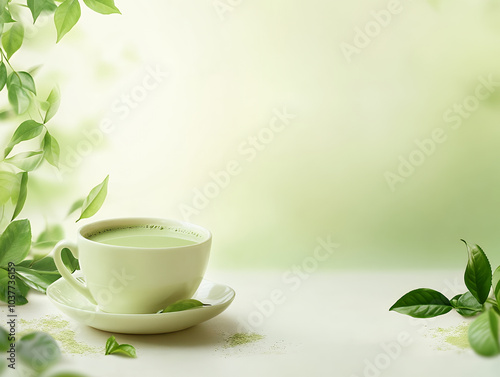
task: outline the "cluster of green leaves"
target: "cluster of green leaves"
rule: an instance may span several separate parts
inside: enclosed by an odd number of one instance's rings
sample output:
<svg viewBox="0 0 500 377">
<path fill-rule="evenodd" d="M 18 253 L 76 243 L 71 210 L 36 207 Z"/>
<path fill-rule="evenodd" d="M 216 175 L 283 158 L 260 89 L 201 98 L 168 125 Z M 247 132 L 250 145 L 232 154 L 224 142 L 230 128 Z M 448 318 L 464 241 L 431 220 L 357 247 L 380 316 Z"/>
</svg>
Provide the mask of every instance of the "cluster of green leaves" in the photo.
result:
<svg viewBox="0 0 500 377">
<path fill-rule="evenodd" d="M 8 355 L 0 360 L 0 376 L 8 367 L 7 363 L 9 356 L 9 351 L 14 343 L 16 358 L 23 367 L 29 370 L 29 375 L 34 376 L 44 375 L 48 377 L 86 377 L 78 373 L 68 372 L 56 372 L 46 375 L 46 371 L 50 372 L 50 368 L 56 364 L 61 358 L 61 352 L 57 343 L 53 337 L 46 333 L 40 332 L 34 332 L 24 335 L 20 339 L 15 341 L 11 338 L 9 333 L 2 327 L 0 327 L 0 352 Z"/>
<path fill-rule="evenodd" d="M 132 345 L 128 344 L 119 344 L 116 340 L 115 336 L 111 336 L 107 341 L 106 343 L 105 350 L 105 355 L 117 354 L 130 357 L 135 358 L 137 357 L 136 352 L 136 350 Z"/>
<path fill-rule="evenodd" d="M 483 250 L 477 245 L 469 246 L 464 240 L 468 254 L 468 261 L 464 275 L 464 281 L 468 291 L 449 299 L 441 293 L 432 289 L 422 288 L 411 291 L 399 299 L 390 309 L 391 310 L 417 318 L 429 318 L 445 314 L 453 310 L 465 317 L 479 316 L 469 325 L 468 337 L 471 347 L 479 354 L 483 356 L 494 356 L 500 354 L 499 330 L 498 325 L 500 313 L 500 266 L 493 272 L 489 261 Z M 489 296 L 493 291 L 493 297 Z"/>
<path fill-rule="evenodd" d="M 48 124 L 57 113 L 61 98 L 57 85 L 45 96 L 40 96 L 34 77 L 37 68 L 16 69 L 10 61 L 21 48 L 25 37 L 25 29 L 21 20 L 22 11 L 30 12 L 34 25 L 42 14 L 53 16 L 58 42 L 73 28 L 80 18 L 81 9 L 79 0 L 27 0 L 23 3 L 12 0 L 0 0 L 0 92 L 5 91 L 11 109 L 4 112 L 21 119 L 6 146 L 0 150 L 0 300 L 8 302 L 8 283 L 15 274 L 15 290 L 16 304 L 21 305 L 27 302 L 26 295 L 31 288 L 45 293 L 47 286 L 60 277 L 52 258 L 46 255 L 56 243 L 64 237 L 62 227 L 57 225 L 47 225 L 44 231 L 32 240 L 31 225 L 28 219 L 16 220 L 25 206 L 28 196 L 28 184 L 30 175 L 42 165 L 44 161 L 55 168 L 59 167 L 60 151 L 60 144 L 49 129 Z M 93 189 L 87 197 L 76 201 L 71 207 L 70 214 L 81 208 L 79 220 L 93 216 L 102 205 L 107 194 L 108 176 L 104 181 Z M 86 6 L 96 12 L 103 14 L 120 13 L 112 0 L 82 0 Z M 63 260 L 71 272 L 79 268 L 78 262 L 68 250 L 63 250 Z M 15 272 L 10 275 L 9 268 Z"/>
<path fill-rule="evenodd" d="M 49 285 L 61 277 L 57 269 L 52 256 L 44 256 L 40 258 L 27 258 L 33 248 L 50 250 L 59 241 L 64 237 L 62 226 L 56 225 L 47 227 L 37 238 L 33 244 L 30 221 L 26 219 L 12 221 L 0 236 L 0 301 L 9 302 L 9 282 L 15 275 L 15 285 L 10 287 L 11 296 L 14 288 L 15 304 L 22 305 L 27 303 L 27 293 L 31 289 L 44 293 Z M 76 201 L 82 210 L 78 220 L 92 216 L 99 210 L 103 203 L 106 195 L 109 176 L 107 176 L 104 181 L 92 189 L 88 196 L 83 200 Z M 68 249 L 64 249 L 62 253 L 62 259 L 68 269 L 73 272 L 79 268 L 79 263 Z M 72 210 L 78 209 L 73 205 Z"/>
<path fill-rule="evenodd" d="M 34 24 L 42 12 L 53 13 L 54 21 L 57 31 L 57 42 L 72 28 L 80 18 L 80 5 L 78 0 L 64 0 L 57 6 L 54 0 L 27 0 L 26 4 L 15 3 L 11 0 L 0 0 L 0 33 L 1 37 L 0 56 L 0 92 L 6 88 L 8 100 L 15 115 L 31 118 L 22 122 L 17 128 L 8 144 L 3 150 L 3 157 L 0 161 L 0 205 L 2 209 L 1 213 L 5 216 L 5 206 L 10 200 L 15 207 L 12 216 L 12 220 L 18 215 L 25 203 L 28 180 L 28 174 L 38 168 L 44 159 L 50 164 L 57 168 L 59 163 L 60 147 L 58 141 L 49 131 L 47 124 L 57 112 L 60 102 L 60 92 L 56 86 L 47 96 L 40 98 L 37 93 L 37 87 L 32 74 L 35 70 L 28 71 L 14 68 L 9 60 L 22 47 L 24 36 L 24 28 L 22 22 L 13 18 L 13 7 L 23 5 L 30 9 Z M 90 9 L 102 14 L 120 13 L 112 0 L 83 0 Z M 12 154 L 18 144 L 33 139 L 37 142 L 35 147 L 18 153 Z"/>
</svg>

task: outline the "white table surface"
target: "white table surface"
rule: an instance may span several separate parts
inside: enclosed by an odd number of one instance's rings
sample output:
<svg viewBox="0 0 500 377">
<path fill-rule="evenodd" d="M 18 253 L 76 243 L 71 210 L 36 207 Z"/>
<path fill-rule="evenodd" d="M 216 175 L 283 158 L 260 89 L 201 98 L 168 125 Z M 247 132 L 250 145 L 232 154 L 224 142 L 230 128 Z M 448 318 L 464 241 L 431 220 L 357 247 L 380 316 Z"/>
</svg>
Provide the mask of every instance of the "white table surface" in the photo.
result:
<svg viewBox="0 0 500 377">
<path fill-rule="evenodd" d="M 223 314 L 206 322 L 186 330 L 169 334 L 144 336 L 115 334 L 119 343 L 129 343 L 136 346 L 138 357 L 133 359 L 96 353 L 82 356 L 65 353 L 62 361 L 54 368 L 82 372 L 90 377 L 127 376 L 194 376 L 203 374 L 209 376 L 337 376 L 356 377 L 367 376 L 430 377 L 445 374 L 449 376 L 498 376 L 500 369 L 500 358 L 483 358 L 466 349 L 455 347 L 436 337 L 436 327 L 447 328 L 462 324 L 465 320 L 454 312 L 432 320 L 418 320 L 387 310 L 397 299 L 412 288 L 427 287 L 440 290 L 450 298 L 457 293 L 465 292 L 461 271 L 405 272 L 314 272 L 292 282 L 283 279 L 283 271 L 209 271 L 207 278 L 230 286 L 236 290 L 236 300 Z M 17 308 L 19 317 L 27 321 L 59 313 L 44 295 L 32 294 L 29 304 Z M 84 326 L 60 314 L 61 318 L 69 320 L 71 328 L 77 333 L 76 341 L 101 349 L 111 334 Z M 226 337 L 240 331 L 253 331 L 264 336 L 259 342 L 227 348 Z M 404 339 L 403 345 L 394 346 L 398 339 Z M 0 307 L 2 314 L 6 318 L 6 307 Z M 269 301 L 272 297 L 277 303 L 270 307 Z M 252 326 L 245 330 L 249 320 Z"/>
</svg>

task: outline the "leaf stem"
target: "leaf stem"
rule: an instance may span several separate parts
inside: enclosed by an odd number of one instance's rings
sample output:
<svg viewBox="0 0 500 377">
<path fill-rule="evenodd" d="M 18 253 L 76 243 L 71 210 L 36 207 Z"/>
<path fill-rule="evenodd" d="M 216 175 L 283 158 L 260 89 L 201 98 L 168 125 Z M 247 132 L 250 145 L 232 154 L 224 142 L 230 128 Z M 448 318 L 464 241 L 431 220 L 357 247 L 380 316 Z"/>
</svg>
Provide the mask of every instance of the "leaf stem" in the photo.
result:
<svg viewBox="0 0 500 377">
<path fill-rule="evenodd" d="M 3 62 L 4 58 L 8 65 L 14 73 L 18 78 L 21 83 L 21 78 L 18 73 L 13 67 L 10 62 L 2 48 L 0 48 L 0 53 L 2 57 L 2 60 Z"/>
</svg>

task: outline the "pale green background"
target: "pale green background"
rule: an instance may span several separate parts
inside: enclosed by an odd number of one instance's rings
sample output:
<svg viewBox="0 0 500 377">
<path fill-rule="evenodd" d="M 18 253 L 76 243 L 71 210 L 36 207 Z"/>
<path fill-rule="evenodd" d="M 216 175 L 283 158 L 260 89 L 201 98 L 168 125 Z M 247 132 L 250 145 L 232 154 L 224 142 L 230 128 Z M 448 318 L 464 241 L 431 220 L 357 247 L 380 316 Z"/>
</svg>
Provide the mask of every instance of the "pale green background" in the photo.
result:
<svg viewBox="0 0 500 377">
<path fill-rule="evenodd" d="M 47 166 L 32 182 L 27 212 L 39 217 L 38 227 L 43 227 L 43 216 L 49 221 L 62 220 L 71 202 L 110 174 L 109 195 L 97 218 L 134 215 L 183 218 L 178 206 L 191 203 L 194 189 L 203 189 L 212 179 L 209 174 L 223 170 L 231 159 L 239 162 L 242 171 L 198 214 L 189 219 L 211 229 L 214 235 L 212 268 L 293 268 L 314 252 L 317 237 L 330 236 L 342 245 L 321 268 L 451 268 L 464 266 L 466 255 L 460 237 L 482 246 L 496 266 L 500 261 L 500 231 L 499 116 L 500 88 L 455 130 L 442 119 L 446 111 L 475 92 L 479 77 L 500 77 L 500 8 L 496 1 L 401 1 L 402 10 L 349 62 L 341 52 L 341 43 L 353 43 L 357 28 L 363 29 L 375 18 L 371 12 L 387 9 L 389 1 L 353 1 L 241 0 L 220 18 L 212 1 L 116 0 L 123 15 L 100 16 L 84 8 L 79 25 L 56 46 L 54 25 L 42 26 L 40 36 L 27 42 L 31 48 L 12 60 L 23 67 L 44 63 L 38 78 L 49 92 L 53 80 L 60 82 L 64 102 L 51 128 L 62 144 L 62 163 L 69 160 L 83 138 L 107 118 L 115 127 L 60 181 L 54 169 Z M 397 171 L 400 156 L 407 158 L 416 148 L 415 141 L 429 138 L 436 128 L 442 128 L 447 140 L 392 192 L 383 174 Z M 248 163 L 238 149 L 239 145 L 268 125 L 275 109 L 284 108 L 297 117 Z M 122 95 L 132 92 L 155 67 L 170 74 L 122 120 L 114 105 Z M 69 232 L 74 232 L 73 218 L 64 220 Z"/>
</svg>

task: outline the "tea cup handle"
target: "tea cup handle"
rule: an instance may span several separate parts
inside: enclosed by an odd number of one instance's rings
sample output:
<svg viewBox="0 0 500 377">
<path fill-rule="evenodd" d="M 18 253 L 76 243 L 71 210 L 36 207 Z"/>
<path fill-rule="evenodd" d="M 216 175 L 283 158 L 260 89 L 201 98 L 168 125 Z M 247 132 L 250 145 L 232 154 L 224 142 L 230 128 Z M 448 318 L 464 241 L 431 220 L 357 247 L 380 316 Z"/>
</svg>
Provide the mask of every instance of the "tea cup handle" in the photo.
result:
<svg viewBox="0 0 500 377">
<path fill-rule="evenodd" d="M 55 245 L 53 257 L 55 264 L 59 272 L 64 279 L 76 290 L 80 293 L 92 303 L 96 305 L 97 304 L 86 285 L 77 280 L 70 272 L 63 263 L 61 254 L 63 249 L 68 248 L 75 258 L 78 258 L 78 249 L 77 245 L 71 242 L 65 241 L 61 241 Z"/>
</svg>

